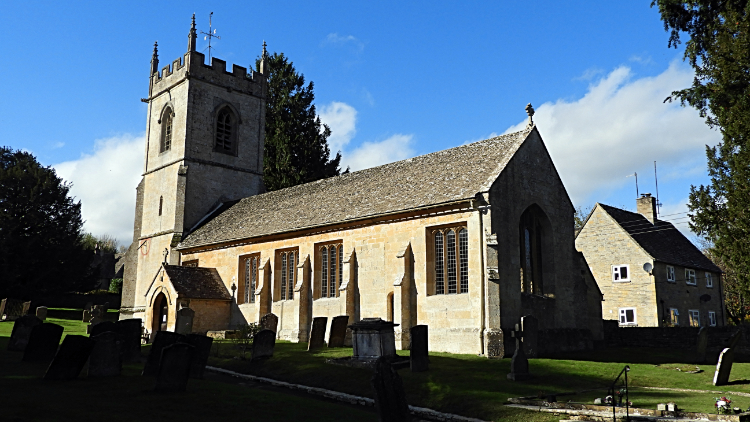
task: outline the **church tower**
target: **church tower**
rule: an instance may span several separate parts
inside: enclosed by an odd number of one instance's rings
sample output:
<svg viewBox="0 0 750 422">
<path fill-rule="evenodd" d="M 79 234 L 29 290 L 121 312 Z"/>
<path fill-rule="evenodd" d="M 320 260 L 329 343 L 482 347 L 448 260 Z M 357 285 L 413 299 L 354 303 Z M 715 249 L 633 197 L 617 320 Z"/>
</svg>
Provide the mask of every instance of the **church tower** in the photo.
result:
<svg viewBox="0 0 750 422">
<path fill-rule="evenodd" d="M 173 265 L 180 265 L 179 252 L 173 251 L 184 235 L 200 223 L 203 218 L 224 203 L 264 192 L 263 178 L 264 123 L 267 89 L 266 52 L 264 43 L 260 74 L 235 64 L 229 72 L 224 61 L 214 57 L 207 66 L 204 55 L 196 50 L 197 30 L 193 14 L 186 54 L 160 69 L 156 43 L 151 61 L 148 94 L 142 101 L 148 104 L 144 165 L 142 179 L 137 189 L 136 213 L 134 225 L 134 251 L 123 285 L 122 318 L 142 318 L 147 304 L 144 295 L 164 260 Z"/>
</svg>

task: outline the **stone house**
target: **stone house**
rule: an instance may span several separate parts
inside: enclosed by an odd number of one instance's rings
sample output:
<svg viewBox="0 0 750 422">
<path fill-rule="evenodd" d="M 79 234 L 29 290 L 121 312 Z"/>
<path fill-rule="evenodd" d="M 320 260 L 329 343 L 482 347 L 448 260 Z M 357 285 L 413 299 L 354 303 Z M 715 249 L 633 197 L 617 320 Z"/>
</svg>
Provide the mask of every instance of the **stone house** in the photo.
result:
<svg viewBox="0 0 750 422">
<path fill-rule="evenodd" d="M 145 162 L 143 179 L 137 190 L 134 236 L 136 254 L 126 267 L 121 318 L 143 318 L 147 330 L 174 330 L 176 310 L 188 306 L 195 310 L 194 330 L 221 330 L 256 321 L 272 311 L 279 319 L 278 338 L 306 343 L 313 317 L 348 315 L 351 323 L 373 316 L 396 322 L 396 347 L 409 348 L 409 328 L 418 324 L 429 324 L 430 350 L 503 357 L 511 328 L 526 314 L 538 317 L 540 329 L 565 341 L 565 330 L 577 330 L 588 341 L 578 341 L 567 348 L 586 347 L 602 339 L 601 294 L 574 242 L 573 206 L 536 127 L 531 122 L 525 130 L 438 152 L 264 194 L 262 176 L 266 74 L 248 71 L 235 65 L 230 74 L 216 57 L 210 67 L 203 64 L 203 55 L 194 51 L 194 25 L 185 57 L 159 72 L 156 51 L 152 60 Z M 206 297 L 184 293 L 200 291 L 206 283 L 211 285 Z"/>
<path fill-rule="evenodd" d="M 617 320 L 621 326 L 661 327 L 668 326 L 722 326 L 726 324 L 721 275 L 721 270 L 678 230 L 669 222 L 657 219 L 655 198 L 647 193 L 637 200 L 637 213 L 597 203 L 576 236 L 576 248 L 582 252 L 604 296 L 602 307 L 603 319 Z"/>
</svg>

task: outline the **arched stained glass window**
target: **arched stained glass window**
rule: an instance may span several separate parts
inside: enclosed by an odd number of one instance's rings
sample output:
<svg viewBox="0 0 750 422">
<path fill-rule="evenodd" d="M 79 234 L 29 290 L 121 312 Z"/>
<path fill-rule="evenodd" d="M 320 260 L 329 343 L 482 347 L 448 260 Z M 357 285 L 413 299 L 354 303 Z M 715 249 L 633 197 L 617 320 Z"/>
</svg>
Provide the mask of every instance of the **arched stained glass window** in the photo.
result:
<svg viewBox="0 0 750 422">
<path fill-rule="evenodd" d="M 434 294 L 449 294 L 468 293 L 469 287 L 469 273 L 468 262 L 469 258 L 468 237 L 468 231 L 466 227 L 457 226 L 433 230 L 432 240 L 434 248 Z"/>
</svg>

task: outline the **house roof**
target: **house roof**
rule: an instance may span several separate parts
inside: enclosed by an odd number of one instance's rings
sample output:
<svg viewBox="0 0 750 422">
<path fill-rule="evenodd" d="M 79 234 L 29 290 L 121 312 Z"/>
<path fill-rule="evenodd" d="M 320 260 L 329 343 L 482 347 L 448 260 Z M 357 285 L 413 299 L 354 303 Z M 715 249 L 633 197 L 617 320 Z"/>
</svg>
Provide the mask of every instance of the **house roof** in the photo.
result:
<svg viewBox="0 0 750 422">
<path fill-rule="evenodd" d="M 444 204 L 472 198 L 479 192 L 486 192 L 524 141 L 535 128 L 531 127 L 521 131 L 413 158 L 242 199 L 217 210 L 206 222 L 185 237 L 177 247 L 181 249 L 298 230 Z"/>
<path fill-rule="evenodd" d="M 213 268 L 192 267 L 169 265 L 164 265 L 164 268 L 172 284 L 180 297 L 191 299 L 200 299 L 231 300 L 232 297 L 225 287 L 217 270 Z"/>
<path fill-rule="evenodd" d="M 657 261 L 678 265 L 690 268 L 707 270 L 714 272 L 722 271 L 708 258 L 689 240 L 677 229 L 671 223 L 657 219 L 654 225 L 641 214 L 628 211 L 602 204 L 597 204 L 607 213 L 650 255 Z"/>
</svg>

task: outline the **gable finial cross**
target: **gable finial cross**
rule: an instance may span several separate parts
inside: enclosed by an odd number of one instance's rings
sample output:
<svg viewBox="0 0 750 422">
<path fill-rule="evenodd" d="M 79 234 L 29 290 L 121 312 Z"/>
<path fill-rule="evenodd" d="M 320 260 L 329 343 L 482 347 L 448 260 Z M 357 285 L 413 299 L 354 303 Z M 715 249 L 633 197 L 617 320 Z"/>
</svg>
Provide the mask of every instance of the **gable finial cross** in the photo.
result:
<svg viewBox="0 0 750 422">
<path fill-rule="evenodd" d="M 528 125 L 529 127 L 533 126 L 533 116 L 535 113 L 535 111 L 531 103 L 528 103 L 525 109 L 529 117 L 529 121 Z"/>
</svg>

